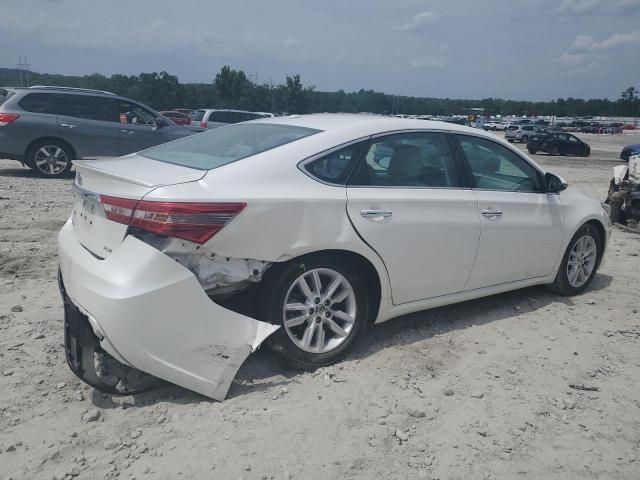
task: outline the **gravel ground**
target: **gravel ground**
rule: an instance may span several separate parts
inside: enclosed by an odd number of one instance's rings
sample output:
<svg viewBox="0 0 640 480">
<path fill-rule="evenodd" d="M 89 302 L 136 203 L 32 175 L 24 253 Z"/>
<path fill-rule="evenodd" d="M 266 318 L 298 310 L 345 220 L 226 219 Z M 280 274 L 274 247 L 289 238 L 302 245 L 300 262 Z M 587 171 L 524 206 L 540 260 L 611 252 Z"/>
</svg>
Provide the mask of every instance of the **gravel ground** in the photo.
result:
<svg viewBox="0 0 640 480">
<path fill-rule="evenodd" d="M 640 477 L 640 301 L 638 283 L 640 236 L 616 227 L 605 262 L 588 292 L 576 298 L 557 297 L 540 286 L 402 317 L 373 328 L 354 354 L 338 365 L 303 374 L 284 369 L 267 351 L 258 351 L 242 367 L 226 401 L 218 403 L 172 385 L 134 397 L 111 397 L 94 391 L 75 378 L 64 361 L 62 326 L 63 312 L 56 282 L 56 236 L 71 208 L 70 179 L 40 180 L 15 162 L 0 159 L 0 479 L 104 478 L 145 479 L 210 478 L 279 479 L 373 478 L 442 479 L 627 479 Z M 622 144 L 640 142 L 640 135 L 609 136 L 583 135 L 593 148 L 591 158 L 534 156 L 537 161 L 588 194 L 603 199 Z M 594 391 L 577 390 L 569 385 L 594 386 Z"/>
</svg>

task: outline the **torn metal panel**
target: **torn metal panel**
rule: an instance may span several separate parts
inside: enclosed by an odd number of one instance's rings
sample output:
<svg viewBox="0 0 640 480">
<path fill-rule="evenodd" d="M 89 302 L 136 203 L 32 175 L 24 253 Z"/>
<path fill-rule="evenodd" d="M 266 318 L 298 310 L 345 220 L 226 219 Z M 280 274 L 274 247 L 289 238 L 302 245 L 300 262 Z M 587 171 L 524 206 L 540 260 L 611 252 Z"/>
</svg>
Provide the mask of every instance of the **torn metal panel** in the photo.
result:
<svg viewBox="0 0 640 480">
<path fill-rule="evenodd" d="M 99 260 L 78 244 L 69 221 L 60 233 L 59 252 L 62 283 L 71 302 L 92 317 L 91 328 L 100 332 L 113 348 L 127 364 L 157 377 L 218 400 L 224 399 L 237 370 L 251 352 L 256 350 L 265 339 L 279 328 L 224 308 L 209 298 L 196 278 L 188 269 L 165 254 L 130 235 L 107 259 Z"/>
</svg>

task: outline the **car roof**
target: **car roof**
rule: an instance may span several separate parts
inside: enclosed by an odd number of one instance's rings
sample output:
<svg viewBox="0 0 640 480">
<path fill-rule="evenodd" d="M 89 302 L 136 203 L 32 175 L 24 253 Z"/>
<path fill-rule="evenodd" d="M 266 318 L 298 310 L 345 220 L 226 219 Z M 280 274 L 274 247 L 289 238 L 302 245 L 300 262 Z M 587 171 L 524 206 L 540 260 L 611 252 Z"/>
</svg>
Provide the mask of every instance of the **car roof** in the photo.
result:
<svg viewBox="0 0 640 480">
<path fill-rule="evenodd" d="M 252 122 L 297 126 L 315 129 L 325 132 L 348 132 L 355 138 L 362 136 L 374 135 L 391 131 L 412 130 L 438 130 L 478 134 L 493 138 L 494 136 L 478 129 L 448 122 L 365 114 L 325 114 L 292 115 L 285 117 L 279 117 L 259 119 Z"/>
<path fill-rule="evenodd" d="M 203 108 L 200 108 L 196 110 L 208 112 L 220 111 L 223 112 L 244 113 L 257 113 L 255 112 L 243 110 L 227 109 Z"/>
<path fill-rule="evenodd" d="M 107 98 L 131 101 L 127 98 L 110 92 L 88 89 L 65 87 L 58 87 L 46 86 L 40 87 L 36 86 L 34 87 L 0 87 L 2 89 L 14 92 L 18 94 L 25 93 L 23 94 L 36 93 L 59 94 L 63 94 L 87 96 L 98 96 Z"/>
</svg>

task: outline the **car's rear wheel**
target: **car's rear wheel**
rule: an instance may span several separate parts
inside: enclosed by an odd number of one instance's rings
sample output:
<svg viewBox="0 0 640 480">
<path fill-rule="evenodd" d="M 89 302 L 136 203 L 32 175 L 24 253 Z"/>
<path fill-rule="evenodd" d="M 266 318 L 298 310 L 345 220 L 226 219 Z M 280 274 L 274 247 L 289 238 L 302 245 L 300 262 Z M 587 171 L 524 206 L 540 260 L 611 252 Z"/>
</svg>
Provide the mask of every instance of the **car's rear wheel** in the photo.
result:
<svg viewBox="0 0 640 480">
<path fill-rule="evenodd" d="M 559 150 L 557 146 L 556 145 L 552 145 L 549 149 L 549 154 L 553 156 L 555 156 L 559 155 Z"/>
<path fill-rule="evenodd" d="M 266 342 L 279 357 L 293 367 L 304 369 L 314 368 L 334 363 L 342 359 L 350 352 L 368 324 L 369 309 L 367 292 L 361 277 L 354 267 L 332 255 L 308 257 L 303 261 L 297 261 L 271 272 L 262 297 L 262 310 L 270 322 L 282 326 Z"/>
<path fill-rule="evenodd" d="M 54 178 L 66 175 L 72 167 L 73 153 L 72 149 L 64 142 L 56 140 L 44 140 L 37 142 L 30 147 L 27 153 L 27 164 L 37 175 L 47 178 Z"/>
<path fill-rule="evenodd" d="M 581 227 L 572 238 L 563 257 L 559 270 L 554 281 L 549 287 L 554 291 L 563 295 L 575 295 L 581 293 L 588 287 L 596 273 L 602 254 L 603 242 L 598 231 L 594 225 L 586 224 Z"/>
</svg>

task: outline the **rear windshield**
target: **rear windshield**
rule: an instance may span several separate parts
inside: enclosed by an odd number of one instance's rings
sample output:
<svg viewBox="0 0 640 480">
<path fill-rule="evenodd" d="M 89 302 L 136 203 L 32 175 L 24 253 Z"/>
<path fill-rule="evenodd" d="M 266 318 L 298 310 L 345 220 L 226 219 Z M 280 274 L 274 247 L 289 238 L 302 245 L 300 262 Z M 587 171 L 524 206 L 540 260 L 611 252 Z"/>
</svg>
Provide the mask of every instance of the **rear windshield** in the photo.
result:
<svg viewBox="0 0 640 480">
<path fill-rule="evenodd" d="M 0 105 L 2 105 L 9 97 L 13 95 L 13 92 L 8 91 L 3 89 L 0 89 Z"/>
<path fill-rule="evenodd" d="M 193 115 L 193 121 L 197 121 L 198 122 L 202 120 L 206 112 L 203 110 L 196 110 Z"/>
<path fill-rule="evenodd" d="M 149 149 L 141 153 L 145 157 L 182 166 L 204 170 L 212 169 L 244 158 L 249 157 L 320 132 L 320 130 L 287 125 L 281 125 L 261 123 L 237 124 L 215 129 L 208 132 L 195 134 L 185 138 Z"/>
</svg>

